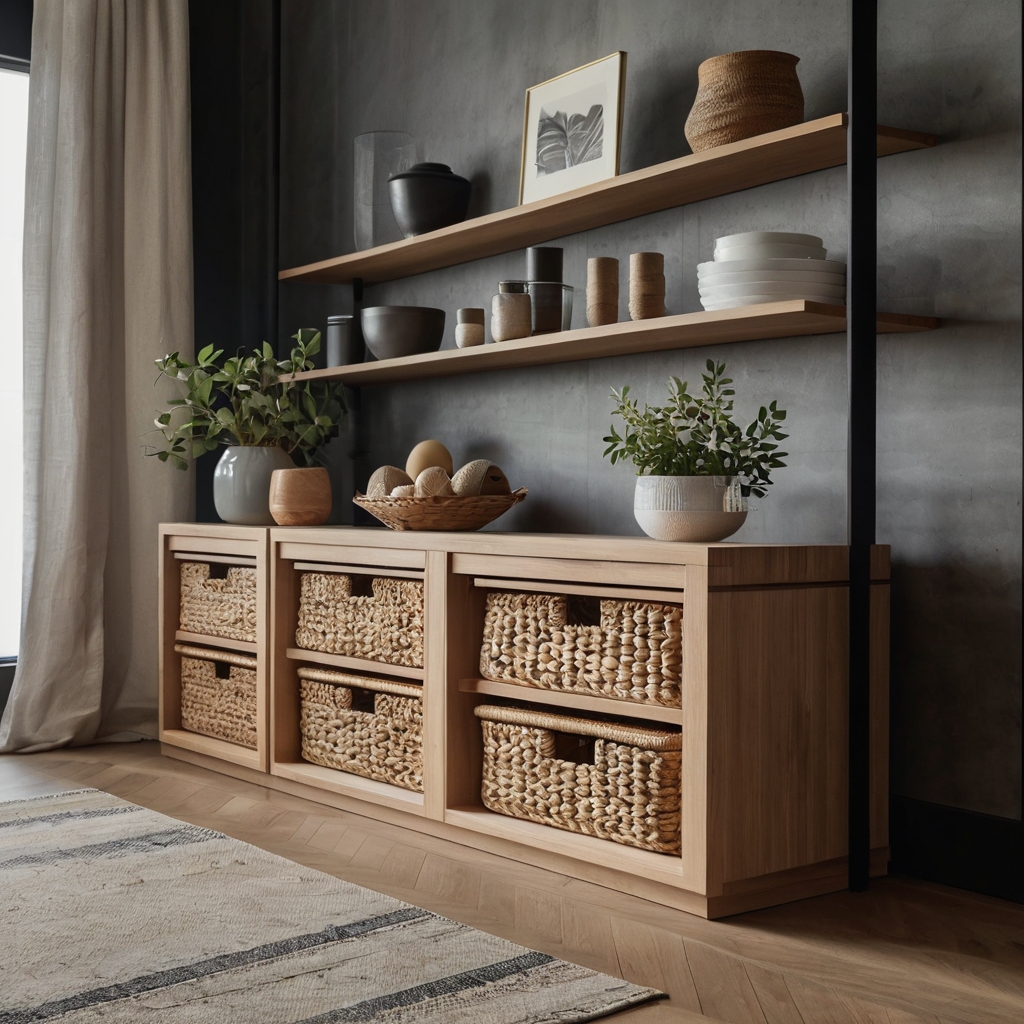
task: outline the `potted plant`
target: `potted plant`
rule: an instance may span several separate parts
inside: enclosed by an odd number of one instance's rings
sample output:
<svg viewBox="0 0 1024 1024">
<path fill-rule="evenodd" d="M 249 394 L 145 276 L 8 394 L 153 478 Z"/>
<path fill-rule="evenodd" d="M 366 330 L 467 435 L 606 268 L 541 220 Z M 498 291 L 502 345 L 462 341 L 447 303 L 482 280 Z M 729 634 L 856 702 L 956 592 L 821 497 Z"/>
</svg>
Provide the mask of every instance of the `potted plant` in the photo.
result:
<svg viewBox="0 0 1024 1024">
<path fill-rule="evenodd" d="M 626 424 L 621 437 L 613 424 L 604 455 L 614 464 L 629 458 L 638 469 L 633 513 L 644 532 L 655 539 L 700 542 L 720 541 L 740 528 L 747 517 L 747 495 L 766 496 L 773 470 L 784 466 L 787 453 L 779 451 L 777 442 L 788 437 L 778 427 L 787 415 L 774 401 L 761 407 L 756 418 L 744 428 L 733 421 L 733 381 L 725 376 L 726 365 L 708 360 L 700 395 L 690 395 L 687 383 L 674 376 L 668 382 L 669 402 L 663 407 L 644 405 L 643 411 L 629 395 L 629 386 L 611 392 L 616 404 L 615 412 Z"/>
<path fill-rule="evenodd" d="M 312 357 L 320 350 L 320 332 L 304 328 L 292 337 L 295 343 L 288 359 L 277 360 L 270 345 L 219 361 L 224 352 L 210 345 L 199 351 L 193 364 L 172 353 L 155 362 L 161 374 L 181 383 L 184 397 L 172 399 L 154 421 L 166 444 L 147 453 L 184 471 L 189 460 L 223 445 L 227 447 L 216 468 L 212 487 L 216 511 L 227 522 L 246 525 L 273 525 L 269 502 L 271 476 L 275 470 L 296 469 L 295 459 L 314 467 L 324 444 L 338 433 L 340 419 L 346 412 L 340 383 L 286 380 L 289 374 L 313 368 Z M 326 486 L 328 512 L 330 503 L 330 481 L 325 470 L 317 468 L 315 491 Z"/>
</svg>

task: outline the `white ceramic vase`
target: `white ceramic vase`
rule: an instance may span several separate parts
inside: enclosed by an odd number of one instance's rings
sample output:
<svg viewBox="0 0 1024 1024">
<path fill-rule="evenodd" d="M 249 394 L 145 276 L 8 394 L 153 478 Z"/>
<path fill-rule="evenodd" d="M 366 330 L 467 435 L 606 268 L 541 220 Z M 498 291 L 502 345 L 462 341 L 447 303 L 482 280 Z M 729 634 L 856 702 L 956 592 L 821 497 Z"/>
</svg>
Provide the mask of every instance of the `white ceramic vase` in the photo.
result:
<svg viewBox="0 0 1024 1024">
<path fill-rule="evenodd" d="M 699 476 L 637 476 L 634 500 L 634 516 L 646 535 L 658 540 L 704 543 L 720 541 L 736 532 L 745 522 L 747 515 L 746 499 L 742 495 L 738 479 L 729 477 Z"/>
<path fill-rule="evenodd" d="M 215 469 L 213 481 L 213 499 L 217 513 L 225 522 L 238 525 L 267 526 L 276 524 L 268 506 L 272 473 L 278 469 L 295 469 L 295 464 L 287 453 L 279 447 L 232 446 L 226 448 Z"/>
</svg>

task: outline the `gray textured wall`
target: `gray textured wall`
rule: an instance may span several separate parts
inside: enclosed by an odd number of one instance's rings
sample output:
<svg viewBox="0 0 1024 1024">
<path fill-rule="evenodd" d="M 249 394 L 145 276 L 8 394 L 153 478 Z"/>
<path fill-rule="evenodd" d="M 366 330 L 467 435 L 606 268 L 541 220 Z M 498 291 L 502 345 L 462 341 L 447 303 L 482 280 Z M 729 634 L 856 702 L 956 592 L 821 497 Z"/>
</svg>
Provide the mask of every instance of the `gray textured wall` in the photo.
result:
<svg viewBox="0 0 1024 1024">
<path fill-rule="evenodd" d="M 941 134 L 936 150 L 887 158 L 879 163 L 879 306 L 945 319 L 937 333 L 879 338 L 879 540 L 893 545 L 893 788 L 904 795 L 1014 818 L 1021 810 L 1020 464 L 1021 440 L 1020 15 L 1016 0 L 935 0 L 925 5 L 885 0 L 880 5 L 880 120 Z M 426 159 L 445 161 L 476 183 L 473 214 L 506 208 L 517 202 L 524 89 L 619 48 L 629 52 L 621 169 L 627 171 L 689 152 L 682 128 L 696 89 L 696 67 L 705 57 L 735 49 L 774 48 L 798 53 L 808 119 L 845 107 L 845 0 L 719 0 L 711 5 L 690 0 L 373 0 L 283 0 L 281 265 L 292 266 L 352 250 L 352 136 L 373 129 L 405 130 L 423 142 Z M 346 453 L 365 448 L 369 465 L 402 463 L 411 444 L 430 435 L 446 442 L 458 462 L 489 456 L 532 495 L 501 522 L 502 529 L 638 534 L 631 512 L 632 473 L 601 460 L 601 439 L 610 423 L 608 388 L 630 382 L 638 395 L 657 400 L 670 373 L 694 380 L 708 355 L 728 361 L 744 412 L 773 397 L 790 411 L 790 466 L 735 539 L 756 542 L 843 542 L 845 534 L 845 353 L 841 335 L 609 359 L 364 389 L 355 433 L 334 443 L 338 489 L 350 488 Z M 669 312 L 698 310 L 695 264 L 710 257 L 715 236 L 748 229 L 802 230 L 823 236 L 832 255 L 845 258 L 845 170 L 839 168 L 566 238 L 566 281 L 583 289 L 587 256 L 609 254 L 625 262 L 635 249 L 665 252 Z M 511 254 L 368 289 L 367 301 L 438 305 L 450 311 L 445 347 L 452 346 L 455 308 L 488 305 L 499 278 L 523 276 L 523 257 Z M 289 285 L 281 289 L 281 330 L 316 324 L 349 306 L 347 288 Z M 573 326 L 585 323 L 580 300 Z"/>
</svg>

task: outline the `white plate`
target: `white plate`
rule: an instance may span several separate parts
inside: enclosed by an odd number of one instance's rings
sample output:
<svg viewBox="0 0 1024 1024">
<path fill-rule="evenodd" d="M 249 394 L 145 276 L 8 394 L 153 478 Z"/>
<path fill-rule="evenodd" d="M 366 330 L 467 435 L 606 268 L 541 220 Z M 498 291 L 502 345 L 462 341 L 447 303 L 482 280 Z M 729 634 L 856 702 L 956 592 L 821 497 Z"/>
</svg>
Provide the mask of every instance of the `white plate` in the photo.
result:
<svg viewBox="0 0 1024 1024">
<path fill-rule="evenodd" d="M 746 245 L 750 245 L 767 243 L 774 244 L 794 244 L 819 248 L 823 246 L 823 239 L 814 235 L 786 232 L 752 231 L 720 237 L 715 240 L 715 249 Z"/>
<path fill-rule="evenodd" d="M 722 299 L 701 298 L 701 303 L 706 311 L 713 311 L 739 307 L 794 300 L 802 300 L 820 302 L 824 304 L 839 306 L 844 306 L 846 301 L 842 300 L 820 298 L 803 295 L 782 296 L 778 295 L 748 295 L 736 298 Z"/>
<path fill-rule="evenodd" d="M 845 285 L 845 274 L 813 271 L 757 271 L 731 272 L 724 270 L 716 273 L 709 272 L 698 277 L 701 285 L 734 284 L 768 282 L 783 282 L 791 284 L 800 284 Z"/>
<path fill-rule="evenodd" d="M 723 262 L 739 260 L 776 258 L 811 259 L 825 260 L 827 254 L 825 248 L 818 246 L 764 243 L 764 244 L 734 246 L 726 248 L 715 246 L 714 257 L 716 262 Z"/>
<path fill-rule="evenodd" d="M 758 284 L 743 283 L 738 284 L 706 285 L 702 284 L 699 290 L 700 296 L 714 299 L 740 297 L 753 294 L 762 295 L 776 295 L 786 298 L 845 299 L 846 290 L 844 285 L 789 284 L 781 282 L 762 282 Z"/>
<path fill-rule="evenodd" d="M 775 271 L 797 270 L 846 274 L 846 264 L 839 261 L 773 258 L 775 259 L 757 259 L 728 261 L 728 265 L 718 262 L 708 262 L 697 264 L 698 278 L 708 273 L 724 272 Z"/>
</svg>

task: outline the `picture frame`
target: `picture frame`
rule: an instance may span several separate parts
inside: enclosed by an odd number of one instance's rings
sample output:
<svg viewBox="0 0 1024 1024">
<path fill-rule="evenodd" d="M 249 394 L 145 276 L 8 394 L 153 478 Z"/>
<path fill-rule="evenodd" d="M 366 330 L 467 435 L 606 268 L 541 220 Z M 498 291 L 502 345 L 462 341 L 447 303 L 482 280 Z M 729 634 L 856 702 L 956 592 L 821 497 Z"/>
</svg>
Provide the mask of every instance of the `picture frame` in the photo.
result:
<svg viewBox="0 0 1024 1024">
<path fill-rule="evenodd" d="M 523 204 L 556 195 L 616 176 L 619 171 L 627 53 L 622 50 L 526 89 L 519 202 Z"/>
</svg>

